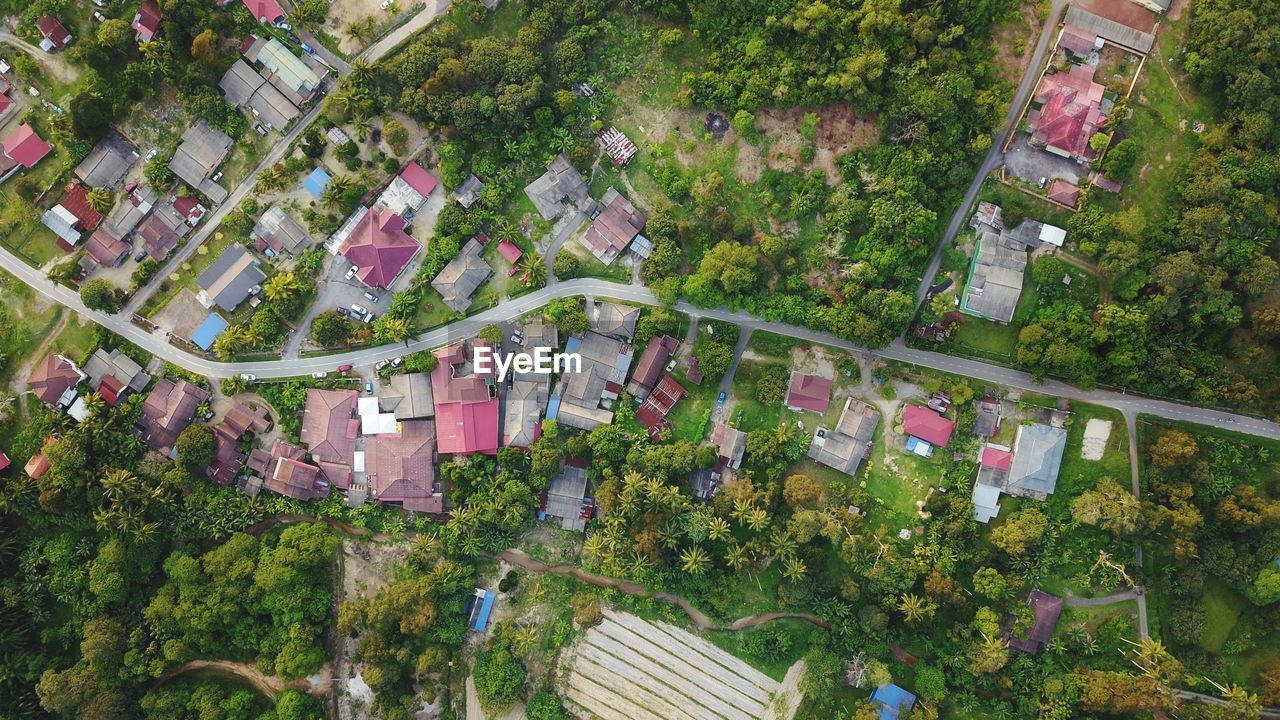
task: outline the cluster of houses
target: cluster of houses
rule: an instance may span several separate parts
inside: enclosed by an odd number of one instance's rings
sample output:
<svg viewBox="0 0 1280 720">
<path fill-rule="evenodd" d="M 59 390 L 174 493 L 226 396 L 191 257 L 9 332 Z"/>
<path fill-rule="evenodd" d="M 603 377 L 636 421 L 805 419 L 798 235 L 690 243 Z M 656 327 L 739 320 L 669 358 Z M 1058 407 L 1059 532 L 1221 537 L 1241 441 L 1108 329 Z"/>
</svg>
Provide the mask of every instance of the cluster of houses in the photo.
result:
<svg viewBox="0 0 1280 720">
<path fill-rule="evenodd" d="M 1005 324 L 1012 320 L 1023 287 L 1028 250 L 1046 246 L 1056 248 L 1062 247 L 1066 238 L 1066 230 L 1029 218 L 1010 230 L 1004 227 L 1001 207 L 990 202 L 981 202 L 969 225 L 977 232 L 978 240 L 973 252 L 967 284 L 960 301 L 960 312 Z"/>
<path fill-rule="evenodd" d="M 227 102 L 248 111 L 258 125 L 258 131 L 265 134 L 268 129 L 282 132 L 316 96 L 329 72 L 328 67 L 309 55 L 297 56 L 276 38 L 265 39 L 252 34 L 241 45 L 241 56 L 224 75 L 219 85 Z"/>
</svg>

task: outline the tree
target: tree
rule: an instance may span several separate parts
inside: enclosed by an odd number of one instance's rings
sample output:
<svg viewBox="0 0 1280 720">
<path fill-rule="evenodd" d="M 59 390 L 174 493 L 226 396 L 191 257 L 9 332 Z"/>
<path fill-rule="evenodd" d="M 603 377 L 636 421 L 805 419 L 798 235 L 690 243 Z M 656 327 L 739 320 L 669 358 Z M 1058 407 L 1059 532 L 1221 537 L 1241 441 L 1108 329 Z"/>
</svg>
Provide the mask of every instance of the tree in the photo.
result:
<svg viewBox="0 0 1280 720">
<path fill-rule="evenodd" d="M 196 423 L 188 426 L 178 437 L 175 447 L 180 462 L 190 470 L 199 470 L 211 464 L 215 457 L 215 442 L 213 432 L 210 426 L 200 423 Z"/>
<path fill-rule="evenodd" d="M 318 315 L 312 320 L 311 331 L 312 340 L 321 346 L 330 347 L 346 344 L 355 328 L 351 320 L 335 311 L 327 311 Z"/>
<path fill-rule="evenodd" d="M 710 558 L 706 552 L 699 546 L 695 545 L 686 549 L 680 553 L 681 569 L 685 572 L 691 575 L 700 575 L 705 573 L 710 565 Z"/>
<path fill-rule="evenodd" d="M 302 286 L 295 274 L 291 272 L 280 272 L 269 278 L 263 286 L 263 291 L 269 301 L 274 303 L 285 304 L 295 298 L 301 290 Z"/>
<path fill-rule="evenodd" d="M 473 668 L 473 674 L 477 693 L 487 714 L 498 714 L 521 699 L 524 693 L 524 684 L 527 672 L 525 666 L 511 651 L 509 640 L 498 636 L 494 641 L 490 649 L 477 652 Z"/>
<path fill-rule="evenodd" d="M 113 117 L 111 102 L 95 92 L 83 91 L 71 99 L 69 108 L 71 116 L 73 131 L 78 138 L 93 143 L 104 135 Z"/>
<path fill-rule="evenodd" d="M 725 344 L 717 342 L 711 342 L 705 344 L 696 354 L 701 368 L 707 376 L 714 378 L 721 376 L 727 371 L 733 360 L 733 348 Z"/>
<path fill-rule="evenodd" d="M 1072 502 L 1072 513 L 1076 520 L 1084 524 L 1100 526 L 1104 530 L 1116 536 L 1124 538 L 1131 537 L 1143 528 L 1143 515 L 1140 501 L 1127 489 L 1122 487 L 1111 478 L 1107 477 L 1101 480 L 1096 488 L 1083 493 Z"/>
<path fill-rule="evenodd" d="M 535 251 L 530 251 L 523 254 L 518 264 L 521 282 L 527 287 L 537 287 L 545 284 L 547 277 L 546 264 L 542 255 Z"/>
<path fill-rule="evenodd" d="M 937 608 L 937 604 L 927 597 L 923 598 L 912 593 L 904 593 L 900 598 L 898 609 L 903 615 L 906 622 L 913 624 L 932 618 Z"/>
<path fill-rule="evenodd" d="M 1185 466 L 1195 457 L 1199 450 L 1198 444 L 1193 436 L 1180 430 L 1166 429 L 1160 433 L 1150 449 L 1151 463 L 1158 468 L 1165 470 L 1169 470 Z"/>
<path fill-rule="evenodd" d="M 558 279 L 565 280 L 577 278 L 580 270 L 580 262 L 577 256 L 570 252 L 564 251 L 558 253 L 555 257 L 552 268 L 554 274 Z"/>
<path fill-rule="evenodd" d="M 780 365 L 770 365 L 764 369 L 755 384 L 756 392 L 756 399 L 762 404 L 768 406 L 780 404 L 785 398 L 787 392 L 789 380 L 789 374 L 786 368 Z"/>
<path fill-rule="evenodd" d="M 114 618 L 100 617 L 86 622 L 83 629 L 83 638 L 81 642 L 81 655 L 88 663 L 90 669 L 106 686 L 116 682 L 124 661 L 124 657 L 128 644 L 128 633 L 123 625 Z"/>
<path fill-rule="evenodd" d="M 504 336 L 501 326 L 494 324 L 489 324 L 482 328 L 477 334 L 478 339 L 495 346 L 500 345 Z"/>
<path fill-rule="evenodd" d="M 377 340 L 384 343 L 397 343 L 406 341 L 412 334 L 412 329 L 407 320 L 400 318 L 385 315 L 374 321 L 374 333 Z"/>
<path fill-rule="evenodd" d="M 784 482 L 783 496 L 788 505 L 797 509 L 805 508 L 810 509 L 819 509 L 826 503 L 826 492 L 823 486 L 807 475 L 795 474 L 787 477 Z"/>
<path fill-rule="evenodd" d="M 590 326 L 590 321 L 582 307 L 582 301 L 575 297 L 556 298 L 547 304 L 546 313 L 561 333 L 574 334 L 585 332 Z"/>
<path fill-rule="evenodd" d="M 87 196 L 87 200 L 91 208 L 99 213 L 104 214 L 111 208 L 113 199 L 110 193 L 106 190 L 102 188 L 93 188 L 88 191 Z"/>
<path fill-rule="evenodd" d="M 84 283 L 80 289 L 80 296 L 81 300 L 87 308 L 113 314 L 119 307 L 115 288 L 110 281 L 102 278 L 95 278 Z"/>
<path fill-rule="evenodd" d="M 134 34 L 128 22 L 122 19 L 111 18 L 102 23 L 99 27 L 97 33 L 97 39 L 99 44 L 117 51 L 125 49 L 134 41 Z"/>
<path fill-rule="evenodd" d="M 526 705 L 526 717 L 530 720 L 570 720 L 570 716 L 564 708 L 558 695 L 552 692 L 543 691 L 534 694 Z"/>
<path fill-rule="evenodd" d="M 744 109 L 737 111 L 732 119 L 732 124 L 735 130 L 740 136 L 747 137 L 753 136 L 755 132 L 755 116 L 751 113 Z"/>
<path fill-rule="evenodd" d="M 1246 594 L 1255 605 L 1267 605 L 1280 601 L 1280 569 L 1273 564 L 1268 564 L 1259 573 L 1252 584 L 1248 588 Z"/>
<path fill-rule="evenodd" d="M 406 152 L 409 138 L 408 132 L 403 123 L 393 117 L 384 122 L 383 127 L 383 137 L 392 151 L 398 155 L 402 155 Z"/>
<path fill-rule="evenodd" d="M 1048 527 L 1048 518 L 1037 508 L 1027 508 L 1014 513 L 1003 523 L 994 529 L 991 534 L 991 541 L 997 547 L 1012 555 L 1020 555 L 1041 538 Z"/>
<path fill-rule="evenodd" d="M 993 567 L 983 567 L 976 571 L 973 577 L 974 592 L 985 597 L 996 600 L 1009 596 L 1010 589 L 1004 575 Z"/>
<path fill-rule="evenodd" d="M 218 36 L 213 29 L 205 29 L 194 38 L 191 45 L 191 56 L 205 66 L 211 68 L 215 67 L 219 64 L 218 49 Z"/>
</svg>

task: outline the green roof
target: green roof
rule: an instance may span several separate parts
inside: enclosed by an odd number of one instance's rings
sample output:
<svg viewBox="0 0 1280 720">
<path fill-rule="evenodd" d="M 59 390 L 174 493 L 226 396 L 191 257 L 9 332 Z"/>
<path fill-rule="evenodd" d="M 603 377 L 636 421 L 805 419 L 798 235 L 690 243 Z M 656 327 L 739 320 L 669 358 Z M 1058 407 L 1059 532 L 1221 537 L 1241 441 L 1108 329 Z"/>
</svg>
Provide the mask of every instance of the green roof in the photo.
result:
<svg viewBox="0 0 1280 720">
<path fill-rule="evenodd" d="M 321 81 L 316 75 L 302 60 L 276 39 L 272 38 L 260 50 L 257 59 L 264 68 L 280 79 L 282 83 L 304 95 L 310 94 Z"/>
</svg>

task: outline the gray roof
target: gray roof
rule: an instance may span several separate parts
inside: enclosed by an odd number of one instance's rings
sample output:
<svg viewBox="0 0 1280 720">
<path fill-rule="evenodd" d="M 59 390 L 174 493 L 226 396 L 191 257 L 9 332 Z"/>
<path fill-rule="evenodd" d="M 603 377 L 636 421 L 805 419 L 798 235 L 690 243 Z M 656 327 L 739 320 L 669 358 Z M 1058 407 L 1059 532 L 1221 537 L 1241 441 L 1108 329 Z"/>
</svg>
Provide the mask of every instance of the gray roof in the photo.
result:
<svg viewBox="0 0 1280 720">
<path fill-rule="evenodd" d="M 270 206 L 259 219 L 252 230 L 251 237 L 264 243 L 278 253 L 282 251 L 294 254 L 311 244 L 311 236 L 280 204 Z"/>
<path fill-rule="evenodd" d="M 855 474 L 867 450 L 873 441 L 875 431 L 880 419 L 880 413 L 865 403 L 848 398 L 835 428 L 826 432 L 824 438 L 815 434 L 807 455 L 818 462 L 850 475 Z"/>
<path fill-rule="evenodd" d="M 590 314 L 590 326 L 593 331 L 606 335 L 610 335 L 628 340 L 634 336 L 637 322 L 640 314 L 640 308 L 602 301 L 597 301 L 591 309 Z"/>
<path fill-rule="evenodd" d="M 107 218 L 103 227 L 116 237 L 124 239 L 150 214 L 157 200 L 157 195 L 149 186 L 143 185 L 135 189 L 133 193 L 127 197 L 124 202 L 118 204 Z"/>
<path fill-rule="evenodd" d="M 579 372 L 567 371 L 561 374 L 556 394 L 562 397 L 556 419 L 560 424 L 588 431 L 599 425 L 611 422 L 613 411 L 600 407 L 602 399 L 613 399 L 621 389 L 633 357 L 630 346 L 616 339 L 593 332 L 586 332 L 576 348 L 581 360 L 581 367 Z M 617 387 L 617 391 L 610 390 L 609 383 Z"/>
<path fill-rule="evenodd" d="M 433 393 L 429 375 L 422 373 L 406 373 L 392 376 L 388 387 L 382 389 L 380 395 L 380 404 L 385 411 L 393 413 L 397 420 L 404 420 L 434 417 Z"/>
<path fill-rule="evenodd" d="M 75 169 L 75 173 L 86 185 L 96 188 L 113 187 L 119 183 L 139 156 L 130 144 L 116 130 L 109 130 L 107 134 L 95 145 L 89 154 Z"/>
<path fill-rule="evenodd" d="M 517 380 L 512 383 L 505 397 L 505 405 L 503 429 L 505 446 L 526 448 L 532 446 L 535 440 L 543 408 L 547 405 L 548 395 L 548 384 L 544 382 Z"/>
<path fill-rule="evenodd" d="M 214 261 L 197 279 L 197 284 L 203 290 L 200 294 L 206 306 L 216 305 L 231 312 L 250 295 L 250 291 L 265 279 L 265 274 L 259 269 L 257 260 L 242 245 L 233 245 Z"/>
<path fill-rule="evenodd" d="M 474 203 L 483 189 L 484 185 L 474 174 L 470 174 L 463 183 L 452 195 L 463 207 L 468 208 Z"/>
<path fill-rule="evenodd" d="M 170 169 L 183 181 L 199 190 L 215 202 L 222 202 L 227 196 L 227 191 L 210 179 L 217 167 L 222 163 L 233 144 L 232 138 L 223 133 L 209 127 L 208 122 L 202 119 L 184 133 L 182 142 L 169 164 Z"/>
<path fill-rule="evenodd" d="M 151 376 L 144 371 L 139 363 L 116 349 L 109 352 L 99 347 L 85 364 L 84 371 L 88 376 L 90 387 L 95 390 L 99 388 L 104 378 L 109 375 L 113 376 L 123 384 L 135 391 L 142 391 L 151 382 Z"/>
<path fill-rule="evenodd" d="M 1093 33 L 1113 43 L 1144 53 L 1149 52 L 1154 44 L 1154 36 L 1150 34 L 1097 15 L 1070 4 L 1065 17 L 1065 23 Z"/>
<path fill-rule="evenodd" d="M 299 114 L 298 107 L 278 89 L 271 84 L 249 65 L 242 60 L 237 60 L 224 76 L 220 84 L 227 102 L 248 109 L 254 118 L 274 129 L 281 130 Z"/>
<path fill-rule="evenodd" d="M 481 247 L 477 241 L 472 239 L 464 246 L 459 254 L 444 267 L 431 284 L 441 295 L 445 304 L 456 312 L 464 312 L 470 307 L 472 294 L 495 273 L 482 256 Z"/>
<path fill-rule="evenodd" d="M 586 522 L 580 516 L 587 485 L 586 469 L 566 464 L 560 473 L 552 479 L 547 490 L 546 512 L 548 516 L 560 519 L 563 530 L 584 531 Z"/>
<path fill-rule="evenodd" d="M 1024 493 L 1039 496 L 1051 494 L 1055 488 L 1065 448 L 1067 436 L 1066 430 L 1038 423 L 1019 426 L 1014 454 L 1007 481 L 1007 491 L 1014 494 Z"/>
<path fill-rule="evenodd" d="M 969 313 L 1007 324 L 1012 319 L 1022 289 L 1024 272 L 1027 262 L 1025 246 L 1010 237 L 984 229 L 980 233 L 962 309 Z"/>
<path fill-rule="evenodd" d="M 238 106 L 243 106 L 260 86 L 266 83 L 265 79 L 243 60 L 238 59 L 224 75 L 219 84 L 224 94 L 224 98 L 228 103 Z"/>
<path fill-rule="evenodd" d="M 564 210 L 564 201 L 566 200 L 576 206 L 583 204 L 589 199 L 588 187 L 582 175 L 573 167 L 565 154 L 561 152 L 550 165 L 547 171 L 527 186 L 524 191 L 544 219 L 551 220 L 559 216 Z"/>
</svg>

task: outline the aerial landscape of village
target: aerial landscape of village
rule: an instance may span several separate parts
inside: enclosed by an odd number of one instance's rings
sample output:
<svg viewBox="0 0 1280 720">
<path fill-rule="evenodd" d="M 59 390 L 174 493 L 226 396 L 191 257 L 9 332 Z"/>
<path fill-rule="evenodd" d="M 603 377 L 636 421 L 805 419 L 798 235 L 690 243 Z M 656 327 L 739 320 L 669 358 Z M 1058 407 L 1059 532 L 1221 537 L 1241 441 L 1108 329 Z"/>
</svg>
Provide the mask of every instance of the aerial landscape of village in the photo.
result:
<svg viewBox="0 0 1280 720">
<path fill-rule="evenodd" d="M 1280 720 L 1280 0 L 0 0 L 0 720 L 1012 720 L 1017 719 Z"/>
</svg>

